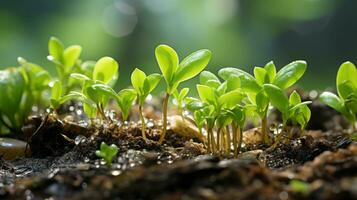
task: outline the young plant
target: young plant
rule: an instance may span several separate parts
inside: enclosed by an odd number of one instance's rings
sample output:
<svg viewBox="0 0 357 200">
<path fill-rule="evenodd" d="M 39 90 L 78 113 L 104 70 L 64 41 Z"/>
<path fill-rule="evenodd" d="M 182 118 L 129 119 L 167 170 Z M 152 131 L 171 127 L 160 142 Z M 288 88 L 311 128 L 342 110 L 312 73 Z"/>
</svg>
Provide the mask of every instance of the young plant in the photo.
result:
<svg viewBox="0 0 357 200">
<path fill-rule="evenodd" d="M 44 97 L 45 91 L 49 88 L 48 84 L 50 80 L 50 74 L 41 67 L 33 63 L 28 62 L 19 56 L 18 61 L 21 67 L 15 68 L 9 68 L 0 71 L 0 87 L 1 91 L 0 98 L 0 124 L 4 126 L 11 131 L 17 133 L 21 132 L 21 128 L 27 117 L 32 111 L 33 106 L 38 106 L 36 107 L 44 106 L 48 103 Z"/>
<path fill-rule="evenodd" d="M 65 48 L 63 44 L 60 40 L 55 37 L 51 37 L 48 44 L 49 56 L 46 56 L 48 60 L 55 64 L 58 76 L 59 79 L 63 86 L 64 94 L 66 94 L 73 89 L 76 83 L 70 79 L 70 74 L 75 72 L 76 73 L 81 73 L 81 68 L 80 66 L 81 62 L 79 59 L 82 49 L 82 47 L 78 45 L 72 45 L 66 48 Z"/>
<path fill-rule="evenodd" d="M 93 103 L 89 103 L 85 102 L 83 105 L 84 112 L 86 113 L 89 118 L 95 117 L 95 113 L 98 112 L 102 118 L 106 119 L 106 116 L 104 110 L 109 100 L 108 91 L 115 93 L 109 85 L 113 85 L 117 79 L 118 75 L 118 69 L 119 67 L 117 62 L 113 59 L 109 57 L 103 57 L 97 61 L 94 67 L 93 73 L 91 78 L 83 74 L 76 73 L 72 73 L 71 76 L 72 77 L 83 82 L 82 91 L 82 95 Z M 94 103 L 95 107 L 92 107 Z"/>
<path fill-rule="evenodd" d="M 342 114 L 351 124 L 355 132 L 357 130 L 357 126 L 356 122 L 357 112 L 357 70 L 354 64 L 350 62 L 344 62 L 340 67 L 337 74 L 336 80 L 336 84 L 338 96 L 330 92 L 323 92 L 320 96 L 320 100 L 325 104 L 331 107 Z"/>
<path fill-rule="evenodd" d="M 147 76 L 144 72 L 137 68 L 132 72 L 131 79 L 132 85 L 136 92 L 139 106 L 139 113 L 141 121 L 142 126 L 141 130 L 143 139 L 147 142 L 147 139 L 145 131 L 146 127 L 146 123 L 143 114 L 142 108 L 144 105 L 146 97 L 154 90 L 160 81 L 162 77 L 160 74 L 154 74 L 156 73 Z"/>
<path fill-rule="evenodd" d="M 184 101 L 189 91 L 189 88 L 183 88 L 179 93 L 177 89 L 173 94 L 177 102 L 178 108 L 178 110 L 181 116 L 183 121 L 185 120 L 184 113 L 185 101 Z"/>
<path fill-rule="evenodd" d="M 207 131 L 207 144 L 209 152 L 216 153 L 222 151 L 226 152 L 226 154 L 230 154 L 231 144 L 231 135 L 228 127 L 233 121 L 231 113 L 226 112 L 238 106 L 245 95 L 238 89 L 233 89 L 232 84 L 237 84 L 237 82 L 232 82 L 231 79 L 222 83 L 220 81 L 212 72 L 205 71 L 200 74 L 200 84 L 197 85 L 197 89 L 200 99 L 200 100 L 192 98 L 190 100 L 188 107 L 196 115 L 204 117 Z M 214 135 L 214 127 L 217 126 L 216 137 Z M 234 138 L 236 135 L 234 132 Z M 236 138 L 234 140 L 236 143 Z M 237 147 L 235 142 L 235 147 Z"/>
<path fill-rule="evenodd" d="M 159 45 L 155 51 L 155 55 L 160 69 L 162 73 L 166 83 L 166 93 L 163 104 L 163 126 L 162 133 L 160 137 L 159 143 L 162 143 L 164 139 L 166 134 L 167 122 L 167 110 L 169 97 L 175 92 L 179 84 L 196 76 L 206 67 L 209 62 L 211 58 L 211 52 L 205 49 L 196 51 L 185 58 L 180 62 L 177 54 L 175 50 L 170 47 L 166 45 Z"/>
<path fill-rule="evenodd" d="M 112 159 L 117 155 L 119 148 L 114 144 L 110 145 L 110 146 L 108 145 L 104 142 L 102 142 L 100 146 L 100 150 L 97 150 L 95 153 L 97 156 L 103 158 L 108 166 L 110 167 L 112 163 Z"/>
<path fill-rule="evenodd" d="M 263 67 L 254 67 L 254 77 L 248 73 L 240 69 L 234 68 L 224 68 L 220 70 L 218 74 L 222 79 L 227 80 L 231 77 L 238 77 L 240 81 L 240 87 L 242 91 L 246 92 L 249 98 L 250 103 L 250 107 L 253 107 L 255 111 L 261 119 L 261 125 L 262 141 L 266 144 L 270 143 L 268 135 L 267 115 L 269 110 L 269 100 L 263 86 L 265 84 L 272 84 L 278 87 L 283 90 L 287 89 L 298 81 L 306 71 L 306 61 L 295 61 L 285 66 L 278 72 L 276 72 L 276 68 L 273 62 L 269 62 Z"/>
<path fill-rule="evenodd" d="M 313 102 L 309 101 L 302 102 L 299 94 L 295 91 L 291 93 L 289 98 L 285 95 L 283 90 L 277 86 L 270 84 L 264 84 L 264 89 L 268 96 L 272 105 L 278 109 L 282 114 L 283 126 L 282 131 L 285 131 L 288 120 L 292 121 L 294 123 L 299 123 L 302 132 L 304 130 L 311 116 L 311 112 L 307 105 Z"/>
</svg>

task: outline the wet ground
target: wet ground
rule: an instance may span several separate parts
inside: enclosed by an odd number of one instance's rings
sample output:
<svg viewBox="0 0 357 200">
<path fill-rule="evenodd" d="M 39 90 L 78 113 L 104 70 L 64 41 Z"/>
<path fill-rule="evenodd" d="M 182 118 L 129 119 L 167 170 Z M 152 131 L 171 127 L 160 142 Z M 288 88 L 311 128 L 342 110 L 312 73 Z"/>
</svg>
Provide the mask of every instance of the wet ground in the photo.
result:
<svg viewBox="0 0 357 200">
<path fill-rule="evenodd" d="M 87 128 L 72 122 L 59 120 L 55 117 L 49 117 L 46 124 L 29 139 L 29 149 L 32 153 L 31 157 L 17 159 L 10 161 L 0 159 L 0 199 L 162 199 L 267 199 L 271 200 L 302 199 L 327 199 L 336 200 L 357 199 L 357 144 L 349 139 L 349 136 L 338 129 L 334 130 L 328 129 L 323 125 L 311 123 L 311 127 L 318 126 L 325 127 L 323 131 L 307 131 L 304 135 L 282 142 L 274 149 L 257 146 L 253 147 L 245 146 L 238 159 L 227 158 L 208 155 L 202 143 L 196 138 L 189 138 L 173 131 L 169 131 L 165 142 L 162 146 L 157 143 L 161 128 L 159 121 L 149 121 L 147 135 L 150 140 L 147 144 L 141 139 L 140 124 L 127 124 L 120 126 L 115 123 L 103 124 Z M 103 140 L 109 144 L 115 143 L 119 148 L 119 153 L 114 159 L 111 167 L 107 167 L 104 162 L 94 154 Z M 39 127 L 44 118 L 34 118 L 26 128 L 27 132 L 32 133 Z M 335 123 L 339 125 L 341 120 L 337 117 L 330 117 L 323 122 L 330 126 Z"/>
</svg>

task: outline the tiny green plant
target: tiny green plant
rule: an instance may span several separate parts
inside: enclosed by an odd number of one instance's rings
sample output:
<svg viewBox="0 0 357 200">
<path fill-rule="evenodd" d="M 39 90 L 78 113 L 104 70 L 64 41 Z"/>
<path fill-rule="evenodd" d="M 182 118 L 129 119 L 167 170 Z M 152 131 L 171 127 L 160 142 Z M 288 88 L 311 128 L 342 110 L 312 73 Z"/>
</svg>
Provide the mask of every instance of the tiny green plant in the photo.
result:
<svg viewBox="0 0 357 200">
<path fill-rule="evenodd" d="M 231 79 L 222 83 L 220 81 L 213 73 L 204 70 L 200 75 L 200 84 L 197 85 L 197 89 L 200 99 L 191 98 L 186 98 L 187 108 L 194 113 L 194 120 L 200 130 L 206 124 L 207 138 L 207 143 L 208 151 L 215 154 L 222 152 L 229 156 L 231 149 L 231 144 L 233 139 L 233 144 L 235 156 L 237 155 L 240 148 L 241 140 L 240 127 L 244 122 L 241 104 L 244 97 L 244 94 L 238 89 L 232 87 L 232 84 L 237 84 L 237 82 L 232 82 Z M 232 135 L 230 130 L 229 125 L 232 125 Z M 216 137 L 214 131 L 216 128 Z"/>
<path fill-rule="evenodd" d="M 163 77 L 159 74 L 154 73 L 147 76 L 144 72 L 137 68 L 133 71 L 133 72 L 131 76 L 131 80 L 133 87 L 137 93 L 137 97 L 139 106 L 139 113 L 141 121 L 142 126 L 141 130 L 143 139 L 147 142 L 147 139 L 145 131 L 146 131 L 146 124 L 145 119 L 143 115 L 142 107 L 144 106 L 145 100 L 150 93 L 154 90 L 162 78 Z"/>
<path fill-rule="evenodd" d="M 166 93 L 163 104 L 163 124 L 162 133 L 159 140 L 159 144 L 163 142 L 166 135 L 167 121 L 167 110 L 169 98 L 176 90 L 179 84 L 196 76 L 206 67 L 209 62 L 211 58 L 211 52 L 205 49 L 196 51 L 185 58 L 179 63 L 179 57 L 174 49 L 166 45 L 159 45 L 155 50 L 155 55 L 160 69 L 162 73 L 166 83 Z"/>
<path fill-rule="evenodd" d="M 302 77 L 306 70 L 306 61 L 294 61 L 285 66 L 280 70 L 276 73 L 276 68 L 273 62 L 269 62 L 263 67 L 254 67 L 254 77 L 248 73 L 240 69 L 230 67 L 221 69 L 218 74 L 222 79 L 227 80 L 232 76 L 239 77 L 240 82 L 239 87 L 248 95 L 251 106 L 255 111 L 261 119 L 261 125 L 262 141 L 267 144 L 271 143 L 270 142 L 268 136 L 268 125 L 267 117 L 269 109 L 269 100 L 263 86 L 265 84 L 272 84 L 284 90 L 288 88 L 294 84 Z"/>
<path fill-rule="evenodd" d="M 46 56 L 48 60 L 55 64 L 57 72 L 58 78 L 62 84 L 65 95 L 66 94 L 73 89 L 76 84 L 73 80 L 70 79 L 70 74 L 74 72 L 81 72 L 81 62 L 79 59 L 82 49 L 82 47 L 78 45 L 72 45 L 66 48 L 65 48 L 63 44 L 59 39 L 55 37 L 51 37 L 48 44 L 49 56 Z"/>
<path fill-rule="evenodd" d="M 294 123 L 299 123 L 302 132 L 304 130 L 311 117 L 311 112 L 307 105 L 313 102 L 309 101 L 302 102 L 299 94 L 295 90 L 291 93 L 289 98 L 285 95 L 283 90 L 277 86 L 272 84 L 264 84 L 264 89 L 268 96 L 272 105 L 279 110 L 282 114 L 283 127 L 281 132 L 285 131 L 288 120 Z"/>
<path fill-rule="evenodd" d="M 109 85 L 113 85 L 116 81 L 118 76 L 118 69 L 119 67 L 117 62 L 113 58 L 107 57 L 103 57 L 97 61 L 94 67 L 93 73 L 91 78 L 83 74 L 77 73 L 72 73 L 71 76 L 75 79 L 82 81 L 82 96 L 86 97 L 85 99 L 90 100 L 83 103 L 84 112 L 90 117 L 95 117 L 95 113 L 98 112 L 103 119 L 107 119 L 104 110 L 109 100 L 108 94 L 115 93 Z M 91 101 L 93 103 L 87 103 Z M 95 107 L 92 106 L 95 105 Z"/>
<path fill-rule="evenodd" d="M 23 125 L 27 117 L 32 111 L 33 106 L 42 107 L 47 105 L 48 101 L 44 98 L 45 92 L 49 89 L 48 84 L 51 78 L 48 72 L 38 65 L 29 62 L 19 56 L 18 61 L 21 67 L 15 68 L 9 68 L 0 71 L 0 87 L 1 91 L 0 98 L 0 124 L 4 126 L 9 130 L 16 133 L 20 133 L 22 125 Z"/>
<path fill-rule="evenodd" d="M 357 70 L 354 64 L 350 62 L 344 62 L 340 67 L 337 74 L 336 80 L 336 84 L 338 96 L 330 92 L 323 92 L 320 96 L 320 100 L 325 104 L 331 107 L 342 114 L 351 124 L 355 132 L 357 129 L 356 119 L 357 113 Z"/>
<path fill-rule="evenodd" d="M 103 158 L 108 166 L 111 166 L 113 158 L 117 155 L 119 148 L 114 144 L 110 145 L 110 146 L 108 145 L 104 142 L 102 142 L 100 146 L 100 150 L 97 150 L 95 153 L 97 156 Z"/>
</svg>

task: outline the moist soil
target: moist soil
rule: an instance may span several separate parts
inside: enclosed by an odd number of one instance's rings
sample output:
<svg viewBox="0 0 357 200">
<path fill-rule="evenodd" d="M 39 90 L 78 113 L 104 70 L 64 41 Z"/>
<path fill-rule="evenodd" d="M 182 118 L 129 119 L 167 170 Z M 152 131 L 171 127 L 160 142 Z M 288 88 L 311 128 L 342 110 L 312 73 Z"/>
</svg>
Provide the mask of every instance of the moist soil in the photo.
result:
<svg viewBox="0 0 357 200">
<path fill-rule="evenodd" d="M 69 120 L 62 120 L 51 114 L 40 117 L 32 117 L 23 128 L 28 146 L 29 156 L 9 161 L 0 158 L 0 199 L 245 199 L 249 200 L 258 199 L 276 200 L 299 199 L 327 199 L 336 200 L 357 199 L 357 143 L 353 142 L 348 135 L 343 132 L 346 122 L 335 112 L 315 101 L 311 106 L 313 119 L 305 133 L 284 140 L 273 148 L 261 145 L 247 146 L 243 147 L 238 159 L 228 156 L 215 156 L 208 154 L 203 144 L 197 138 L 184 136 L 169 129 L 164 144 L 157 144 L 161 131 L 161 120 L 150 120 L 147 125 L 147 135 L 149 140 L 146 144 L 141 136 L 141 124 L 131 123 L 120 125 L 115 121 L 99 120 L 89 126 Z M 110 168 L 94 154 L 103 141 L 109 144 L 116 144 L 120 149 Z M 306 187 L 296 187 L 291 183 L 294 179 Z"/>
</svg>

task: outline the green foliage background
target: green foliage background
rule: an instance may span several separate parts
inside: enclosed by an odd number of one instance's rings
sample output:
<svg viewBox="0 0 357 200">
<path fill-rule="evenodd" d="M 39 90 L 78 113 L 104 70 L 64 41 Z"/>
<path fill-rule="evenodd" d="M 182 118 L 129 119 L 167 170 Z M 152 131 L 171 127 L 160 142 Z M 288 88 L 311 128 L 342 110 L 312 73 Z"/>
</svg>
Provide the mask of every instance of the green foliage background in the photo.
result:
<svg viewBox="0 0 357 200">
<path fill-rule="evenodd" d="M 357 59 L 357 23 L 353 23 L 357 16 L 357 1 L 341 0 L 190 0 L 54 0 L 1 0 L 0 5 L 0 68 L 17 65 L 16 58 L 21 56 L 32 62 L 37 63 L 54 72 L 56 67 L 46 60 L 47 50 L 47 43 L 50 36 L 55 36 L 61 39 L 67 46 L 71 44 L 78 44 L 83 47 L 82 58 L 96 60 L 103 56 L 111 56 L 119 62 L 120 68 L 120 74 L 117 89 L 127 87 L 130 83 L 130 74 L 136 66 L 142 69 L 148 74 L 159 71 L 155 58 L 154 51 L 156 46 L 163 43 L 175 47 L 181 59 L 197 49 L 207 48 L 213 52 L 212 60 L 207 69 L 216 73 L 219 68 L 229 66 L 242 68 L 252 73 L 254 66 L 261 66 L 273 59 L 279 69 L 291 61 L 301 59 L 306 60 L 308 64 L 307 72 L 299 84 L 308 89 L 323 89 L 329 86 L 334 86 L 337 69 L 342 62 L 349 60 L 356 63 Z M 186 86 L 198 81 L 195 79 L 182 85 Z M 162 89 L 165 84 L 160 84 Z"/>
</svg>

